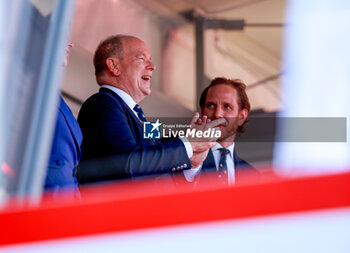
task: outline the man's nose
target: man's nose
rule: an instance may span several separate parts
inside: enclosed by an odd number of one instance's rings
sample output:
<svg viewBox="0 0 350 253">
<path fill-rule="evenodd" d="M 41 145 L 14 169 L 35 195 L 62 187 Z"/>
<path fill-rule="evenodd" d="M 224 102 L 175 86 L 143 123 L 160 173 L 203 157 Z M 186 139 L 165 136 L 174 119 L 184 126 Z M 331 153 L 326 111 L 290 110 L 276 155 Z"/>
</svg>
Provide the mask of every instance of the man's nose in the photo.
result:
<svg viewBox="0 0 350 253">
<path fill-rule="evenodd" d="M 149 59 L 147 68 L 151 70 L 152 71 L 156 70 L 156 67 L 154 63 L 150 60 Z"/>
<path fill-rule="evenodd" d="M 224 114 L 223 116 L 223 110 L 221 108 L 217 107 L 215 110 L 214 115 L 216 119 L 221 118 L 223 118 Z"/>
</svg>

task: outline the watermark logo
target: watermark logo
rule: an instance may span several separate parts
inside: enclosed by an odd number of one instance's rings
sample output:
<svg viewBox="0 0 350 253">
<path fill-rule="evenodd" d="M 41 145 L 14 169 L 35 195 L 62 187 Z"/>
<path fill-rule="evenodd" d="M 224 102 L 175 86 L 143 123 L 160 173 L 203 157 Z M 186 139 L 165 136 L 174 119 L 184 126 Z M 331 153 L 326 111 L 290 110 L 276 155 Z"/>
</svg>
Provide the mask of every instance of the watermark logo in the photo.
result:
<svg viewBox="0 0 350 253">
<path fill-rule="evenodd" d="M 203 139 L 212 138 L 221 138 L 221 131 L 214 128 L 210 128 L 205 130 L 198 130 L 194 128 L 187 124 L 163 124 L 159 122 L 159 119 L 156 121 L 143 122 L 143 139 L 177 138 L 187 137 Z"/>
<path fill-rule="evenodd" d="M 159 120 L 151 122 L 144 122 L 143 125 L 143 135 L 144 139 L 160 139 L 161 137 L 161 127 L 162 123 L 159 122 Z"/>
<path fill-rule="evenodd" d="M 281 117 L 269 116 L 270 113 L 264 117 L 258 116 L 253 116 L 249 117 L 249 131 L 238 138 L 235 138 L 235 142 L 305 142 L 342 142 L 346 143 L 348 134 L 347 127 L 347 117 Z M 153 117 L 150 121 L 143 124 L 143 138 L 148 139 L 169 139 L 186 137 L 191 139 L 191 141 L 211 141 L 211 139 L 222 139 L 222 134 L 226 138 L 227 134 L 236 132 L 236 125 L 231 122 L 236 122 L 237 118 L 226 118 L 226 123 L 214 128 L 207 128 L 196 125 L 192 126 L 188 123 L 193 119 L 185 117 L 181 118 L 167 117 L 157 118 Z M 278 127 L 283 125 L 283 131 Z M 275 115 L 273 112 L 271 115 Z"/>
</svg>

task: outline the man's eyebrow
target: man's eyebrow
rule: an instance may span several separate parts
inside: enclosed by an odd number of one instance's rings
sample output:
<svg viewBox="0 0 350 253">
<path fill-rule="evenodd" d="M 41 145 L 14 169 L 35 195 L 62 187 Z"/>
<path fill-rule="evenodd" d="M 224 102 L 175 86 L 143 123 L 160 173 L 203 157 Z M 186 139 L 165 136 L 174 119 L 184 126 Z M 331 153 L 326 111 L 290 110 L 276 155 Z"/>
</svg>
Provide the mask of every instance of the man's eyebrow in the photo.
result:
<svg viewBox="0 0 350 253">
<path fill-rule="evenodd" d="M 136 56 L 134 57 L 145 56 L 145 54 L 141 52 L 138 52 L 134 55 Z"/>
</svg>

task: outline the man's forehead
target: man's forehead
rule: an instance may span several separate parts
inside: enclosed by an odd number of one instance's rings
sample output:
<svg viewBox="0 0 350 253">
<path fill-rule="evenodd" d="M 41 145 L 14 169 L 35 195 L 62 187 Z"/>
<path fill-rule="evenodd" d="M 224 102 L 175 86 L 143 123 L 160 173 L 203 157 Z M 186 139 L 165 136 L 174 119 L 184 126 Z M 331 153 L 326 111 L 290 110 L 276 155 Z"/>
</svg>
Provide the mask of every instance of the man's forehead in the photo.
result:
<svg viewBox="0 0 350 253">
<path fill-rule="evenodd" d="M 144 53 L 145 54 L 149 54 L 149 51 L 147 47 L 143 41 L 136 38 L 128 38 L 123 40 L 123 47 L 126 53 L 127 52 L 135 54 L 140 54 Z"/>
<path fill-rule="evenodd" d="M 237 92 L 235 88 L 229 85 L 224 84 L 220 84 L 209 88 L 206 98 L 207 96 L 207 100 L 210 99 L 227 99 L 232 100 L 237 98 Z"/>
</svg>

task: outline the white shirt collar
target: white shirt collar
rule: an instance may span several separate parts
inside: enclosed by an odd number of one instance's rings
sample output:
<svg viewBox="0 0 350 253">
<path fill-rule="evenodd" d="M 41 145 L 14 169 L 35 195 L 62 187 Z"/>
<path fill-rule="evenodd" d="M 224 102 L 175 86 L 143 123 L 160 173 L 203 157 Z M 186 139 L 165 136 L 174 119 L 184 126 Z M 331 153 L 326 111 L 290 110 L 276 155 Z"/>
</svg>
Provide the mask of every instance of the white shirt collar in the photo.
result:
<svg viewBox="0 0 350 253">
<path fill-rule="evenodd" d="M 230 153 L 231 157 L 233 157 L 233 155 L 235 143 L 233 143 L 233 144 L 226 148 L 227 149 L 231 152 Z M 218 143 L 213 147 L 211 148 L 212 152 L 219 151 L 218 149 L 220 148 L 224 148 Z"/>
<path fill-rule="evenodd" d="M 107 85 L 103 85 L 100 87 L 106 88 L 111 90 L 121 97 L 123 101 L 127 104 L 129 108 L 133 111 L 133 109 L 137 103 L 135 102 L 129 94 L 122 90 L 113 86 Z"/>
</svg>

